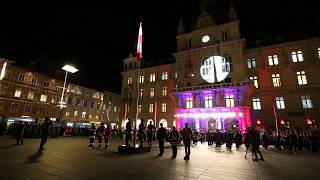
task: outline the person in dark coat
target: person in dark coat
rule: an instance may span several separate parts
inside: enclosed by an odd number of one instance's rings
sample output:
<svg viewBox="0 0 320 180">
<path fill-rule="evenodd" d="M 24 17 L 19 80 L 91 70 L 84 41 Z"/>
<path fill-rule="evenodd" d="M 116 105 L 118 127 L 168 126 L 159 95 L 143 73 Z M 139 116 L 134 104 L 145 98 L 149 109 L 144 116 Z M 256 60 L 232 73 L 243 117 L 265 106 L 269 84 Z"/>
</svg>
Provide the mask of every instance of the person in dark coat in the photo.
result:
<svg viewBox="0 0 320 180">
<path fill-rule="evenodd" d="M 160 123 L 160 128 L 158 129 L 156 137 L 158 140 L 160 152 L 158 156 L 163 156 L 164 150 L 164 141 L 166 137 L 166 130 L 163 126 L 163 123 Z"/>
<path fill-rule="evenodd" d="M 46 117 L 44 122 L 41 128 L 41 139 L 42 137 L 40 145 L 39 150 L 41 150 L 41 151 L 45 149 L 43 147 L 47 141 L 48 136 L 49 132 L 49 128 L 52 123 L 52 121 L 47 117 Z"/>
<path fill-rule="evenodd" d="M 251 133 L 252 141 L 251 145 L 252 143 L 252 150 L 255 157 L 256 158 L 252 160 L 257 161 L 259 160 L 264 161 L 264 159 L 261 152 L 259 148 L 260 146 L 260 135 L 258 131 L 256 130 L 252 130 Z M 258 159 L 257 154 L 258 153 L 260 155 L 260 159 Z"/>
<path fill-rule="evenodd" d="M 22 138 L 23 136 L 24 126 L 23 122 L 17 122 L 16 124 L 15 122 L 16 136 L 16 142 L 15 146 L 16 145 L 20 144 L 21 145 L 23 144 L 23 140 Z"/>
<path fill-rule="evenodd" d="M 239 132 L 237 131 L 235 135 L 235 140 L 236 148 L 239 149 L 239 148 L 242 143 L 242 136 L 241 132 Z"/>
<path fill-rule="evenodd" d="M 192 136 L 192 130 L 188 127 L 188 123 L 185 123 L 185 127 L 182 131 L 181 133 L 182 133 L 183 142 L 185 147 L 185 155 L 184 160 L 189 160 L 190 158 L 190 147 Z"/>
<path fill-rule="evenodd" d="M 177 154 L 177 147 L 181 142 L 180 138 L 179 133 L 175 127 L 173 125 L 173 127 L 170 133 L 169 134 L 169 139 L 172 149 L 172 159 L 176 158 Z"/>
<path fill-rule="evenodd" d="M 152 145 L 153 135 L 154 130 L 155 128 L 151 121 L 150 121 L 149 125 L 147 127 L 147 140 L 149 145 Z"/>
<path fill-rule="evenodd" d="M 130 119 L 129 118 L 127 124 L 126 122 L 125 136 L 125 140 L 126 146 L 130 146 L 129 145 L 128 141 L 131 139 L 131 135 L 132 127 Z"/>
<path fill-rule="evenodd" d="M 145 128 L 144 123 L 144 119 L 141 119 L 141 122 L 139 126 L 138 132 L 140 144 L 141 148 L 143 146 L 144 138 L 145 135 L 144 134 Z"/>
<path fill-rule="evenodd" d="M 87 147 L 93 147 L 96 133 L 96 128 L 94 124 L 95 123 L 92 123 L 90 128 L 89 129 L 89 146 Z"/>
</svg>

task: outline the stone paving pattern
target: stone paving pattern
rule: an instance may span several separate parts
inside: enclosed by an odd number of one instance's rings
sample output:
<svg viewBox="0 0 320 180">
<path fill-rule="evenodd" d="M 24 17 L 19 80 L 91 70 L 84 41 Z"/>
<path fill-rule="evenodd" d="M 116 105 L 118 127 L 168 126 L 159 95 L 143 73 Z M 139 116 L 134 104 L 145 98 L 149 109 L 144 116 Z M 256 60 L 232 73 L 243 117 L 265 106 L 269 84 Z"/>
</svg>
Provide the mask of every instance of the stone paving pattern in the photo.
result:
<svg viewBox="0 0 320 180">
<path fill-rule="evenodd" d="M 0 138 L 0 180 L 37 179 L 45 180 L 62 179 L 127 179 L 131 180 L 136 179 L 150 179 L 154 180 L 161 179 L 172 179 L 176 180 L 185 179 L 194 179 L 205 180 L 222 179 L 249 180 L 258 179 L 267 180 L 290 179 L 320 179 L 320 153 L 316 154 L 309 152 L 300 152 L 293 154 L 286 152 L 273 150 L 267 151 L 263 150 L 262 152 L 265 157 L 265 161 L 253 162 L 249 152 L 246 160 L 244 157 L 245 153 L 244 149 L 228 151 L 223 148 L 219 150 L 205 144 L 192 146 L 190 161 L 183 161 L 184 149 L 181 145 L 178 150 L 178 155 L 176 159 L 171 159 L 171 149 L 168 143 L 163 157 L 157 157 L 158 151 L 157 145 L 153 145 L 151 152 L 143 154 L 129 155 L 120 155 L 116 153 L 117 149 L 117 145 L 122 142 L 113 140 L 110 150 L 102 150 L 95 148 L 88 148 L 88 138 L 76 137 L 64 137 L 56 139 L 49 138 L 44 151 L 38 152 L 38 147 L 41 139 L 25 139 L 25 143 L 21 146 L 20 145 L 14 146 L 15 140 L 4 136 Z"/>
</svg>

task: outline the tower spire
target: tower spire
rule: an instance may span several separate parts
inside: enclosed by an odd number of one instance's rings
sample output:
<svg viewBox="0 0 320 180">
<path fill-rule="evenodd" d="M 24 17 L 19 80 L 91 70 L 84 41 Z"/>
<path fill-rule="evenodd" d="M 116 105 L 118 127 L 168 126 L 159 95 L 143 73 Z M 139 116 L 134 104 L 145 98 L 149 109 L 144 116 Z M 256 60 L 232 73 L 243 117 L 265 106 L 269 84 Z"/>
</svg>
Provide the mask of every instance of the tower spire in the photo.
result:
<svg viewBox="0 0 320 180">
<path fill-rule="evenodd" d="M 216 25 L 215 21 L 211 18 L 210 14 L 206 11 L 207 2 L 205 0 L 201 0 L 200 3 L 200 14 L 197 18 L 196 23 L 194 27 L 194 29 L 198 29 L 210 26 Z"/>
<path fill-rule="evenodd" d="M 229 14 L 228 12 L 229 20 L 229 21 L 233 21 L 237 20 L 237 15 L 234 7 L 232 1 L 230 1 Z"/>
<path fill-rule="evenodd" d="M 184 34 L 185 32 L 183 22 L 182 17 L 181 15 L 180 20 L 178 27 L 178 35 Z"/>
</svg>

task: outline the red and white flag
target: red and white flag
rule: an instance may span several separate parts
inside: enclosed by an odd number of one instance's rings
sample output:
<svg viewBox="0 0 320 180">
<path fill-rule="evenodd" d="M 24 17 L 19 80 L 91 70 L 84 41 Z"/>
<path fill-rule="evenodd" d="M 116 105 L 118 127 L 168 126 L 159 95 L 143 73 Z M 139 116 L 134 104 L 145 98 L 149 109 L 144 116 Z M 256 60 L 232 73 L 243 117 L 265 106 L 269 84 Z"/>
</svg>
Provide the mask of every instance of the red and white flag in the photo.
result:
<svg viewBox="0 0 320 180">
<path fill-rule="evenodd" d="M 140 23 L 138 38 L 137 47 L 137 57 L 140 62 L 142 58 L 142 44 L 143 40 L 142 27 L 142 20 Z"/>
</svg>

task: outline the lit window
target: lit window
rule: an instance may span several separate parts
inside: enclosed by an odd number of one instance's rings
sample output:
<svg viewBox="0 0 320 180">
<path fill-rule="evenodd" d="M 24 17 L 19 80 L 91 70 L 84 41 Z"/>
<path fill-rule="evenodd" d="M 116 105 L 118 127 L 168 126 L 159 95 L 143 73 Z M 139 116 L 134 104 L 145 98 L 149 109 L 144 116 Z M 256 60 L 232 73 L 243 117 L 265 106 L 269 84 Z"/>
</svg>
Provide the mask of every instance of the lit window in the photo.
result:
<svg viewBox="0 0 320 180">
<path fill-rule="evenodd" d="M 132 83 L 132 78 L 130 77 L 128 77 L 127 82 L 128 85 L 131 85 Z"/>
<path fill-rule="evenodd" d="M 66 111 L 65 114 L 66 117 L 69 117 L 70 116 L 70 112 L 68 111 Z"/>
<path fill-rule="evenodd" d="M 25 74 L 19 74 L 18 79 L 19 80 L 17 81 L 24 82 L 25 78 Z"/>
<path fill-rule="evenodd" d="M 318 49 L 318 58 L 320 58 L 320 46 Z"/>
<path fill-rule="evenodd" d="M 151 98 L 154 97 L 154 88 L 150 88 L 150 96 Z"/>
<path fill-rule="evenodd" d="M 104 104 L 103 106 L 103 110 L 106 110 L 106 105 Z"/>
<path fill-rule="evenodd" d="M 154 110 L 154 104 L 149 104 L 149 111 L 151 114 Z"/>
<path fill-rule="evenodd" d="M 258 81 L 257 76 L 251 76 L 250 79 L 250 81 L 253 81 L 255 87 L 258 88 L 259 86 L 258 85 Z"/>
<path fill-rule="evenodd" d="M 276 55 L 272 55 L 274 56 L 268 56 L 268 62 L 270 66 L 277 65 L 278 65 L 278 56 Z"/>
<path fill-rule="evenodd" d="M 292 59 L 292 61 L 295 62 L 302 62 L 303 60 L 303 56 L 302 51 L 294 51 L 291 53 Z"/>
<path fill-rule="evenodd" d="M 252 101 L 253 105 L 253 109 L 256 110 L 260 110 L 261 109 L 261 105 L 260 98 L 253 98 Z"/>
<path fill-rule="evenodd" d="M 167 103 L 162 103 L 162 108 L 161 106 L 162 112 L 166 112 L 167 107 L 166 104 Z"/>
<path fill-rule="evenodd" d="M 12 103 L 10 109 L 11 112 L 17 112 L 18 108 L 18 103 Z"/>
<path fill-rule="evenodd" d="M 32 86 L 33 85 L 36 85 L 37 83 L 37 78 L 33 77 L 31 81 Z"/>
<path fill-rule="evenodd" d="M 307 84 L 307 80 L 306 76 L 305 71 L 299 71 L 301 72 L 296 72 L 297 76 L 298 84 L 301 85 L 306 85 Z"/>
<path fill-rule="evenodd" d="M 51 99 L 51 103 L 54 104 L 56 103 L 56 97 L 52 97 Z"/>
<path fill-rule="evenodd" d="M 155 82 L 155 74 L 150 74 L 150 82 Z"/>
<path fill-rule="evenodd" d="M 14 96 L 17 97 L 21 97 L 21 95 L 22 91 L 18 89 L 17 91 L 16 89 Z"/>
<path fill-rule="evenodd" d="M 162 96 L 167 96 L 167 87 L 165 86 L 163 87 L 162 88 Z"/>
<path fill-rule="evenodd" d="M 305 109 L 309 109 L 313 108 L 313 105 L 311 100 L 310 95 L 304 95 L 302 96 L 301 96 L 303 108 Z"/>
<path fill-rule="evenodd" d="M 256 61 L 253 57 L 252 59 L 247 59 L 247 65 L 249 69 L 254 68 L 256 68 Z"/>
<path fill-rule="evenodd" d="M 212 108 L 212 96 L 205 96 L 205 108 Z"/>
<path fill-rule="evenodd" d="M 142 109 L 142 105 L 138 105 L 138 113 L 141 113 Z"/>
<path fill-rule="evenodd" d="M 48 81 L 44 81 L 44 87 L 49 87 L 49 82 Z"/>
<path fill-rule="evenodd" d="M 285 107 L 284 98 L 282 97 L 276 97 L 276 103 L 277 109 L 285 109 Z"/>
<path fill-rule="evenodd" d="M 25 105 L 25 107 L 24 112 L 29 113 L 32 111 L 32 105 L 29 104 Z"/>
<path fill-rule="evenodd" d="M 140 98 L 144 97 L 143 96 L 143 89 L 140 89 Z"/>
<path fill-rule="evenodd" d="M 78 115 L 78 111 L 74 111 L 74 116 L 77 117 Z"/>
<path fill-rule="evenodd" d="M 117 112 L 117 107 L 114 107 L 114 112 Z"/>
<path fill-rule="evenodd" d="M 139 81 L 139 83 L 144 83 L 144 76 L 140 76 Z"/>
<path fill-rule="evenodd" d="M 272 74 L 272 77 L 273 87 L 280 87 L 281 85 L 280 75 L 278 74 Z"/>
<path fill-rule="evenodd" d="M 162 75 L 162 80 L 167 80 L 168 78 L 168 72 L 163 72 Z"/>
<path fill-rule="evenodd" d="M 41 95 L 40 98 L 41 103 L 42 102 L 46 102 L 47 100 L 47 95 Z"/>
<path fill-rule="evenodd" d="M 86 112 L 82 112 L 82 116 L 80 117 L 85 118 L 86 116 Z"/>
<path fill-rule="evenodd" d="M 95 119 L 99 119 L 99 115 L 97 115 L 96 114 Z"/>
<path fill-rule="evenodd" d="M 226 95 L 226 107 L 234 107 L 234 96 L 232 95 Z"/>
<path fill-rule="evenodd" d="M 174 75 L 175 79 L 179 78 L 178 77 L 178 73 L 176 71 Z"/>
<path fill-rule="evenodd" d="M 32 92 L 28 92 L 28 99 L 33 99 L 34 97 L 34 93 Z"/>
<path fill-rule="evenodd" d="M 90 119 L 92 119 L 93 115 L 91 114 L 89 114 L 88 117 Z"/>
<path fill-rule="evenodd" d="M 233 72 L 233 70 L 232 57 L 229 55 L 225 55 L 225 56 L 222 60 L 222 72 Z M 210 63 L 210 61 L 208 62 Z M 210 65 L 212 64 L 208 64 Z"/>
<path fill-rule="evenodd" d="M 186 108 L 193 108 L 193 98 L 187 98 L 186 101 Z"/>
</svg>

